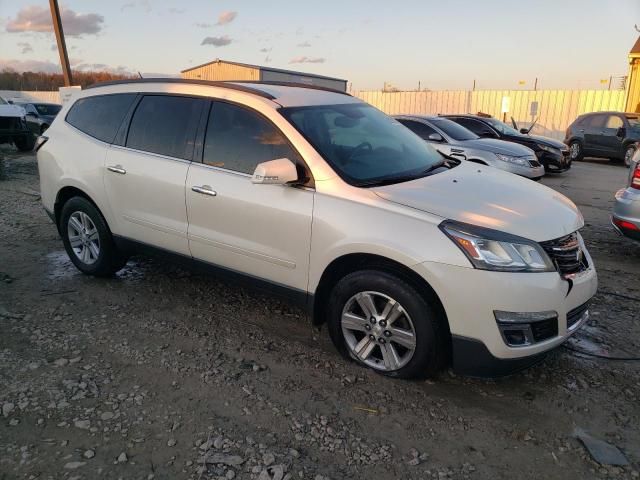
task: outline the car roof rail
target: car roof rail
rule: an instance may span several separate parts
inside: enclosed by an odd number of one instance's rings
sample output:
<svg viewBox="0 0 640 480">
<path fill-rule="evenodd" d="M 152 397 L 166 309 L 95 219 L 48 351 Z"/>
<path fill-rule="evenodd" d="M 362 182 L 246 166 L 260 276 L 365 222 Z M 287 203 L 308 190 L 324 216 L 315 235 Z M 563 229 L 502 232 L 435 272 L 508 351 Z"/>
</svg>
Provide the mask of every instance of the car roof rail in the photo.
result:
<svg viewBox="0 0 640 480">
<path fill-rule="evenodd" d="M 186 84 L 212 86 L 245 92 L 257 95 L 272 100 L 278 97 L 257 87 L 261 85 L 270 86 L 280 86 L 311 89 L 351 96 L 349 93 L 343 91 L 321 86 L 292 82 L 262 81 L 245 81 L 241 80 L 217 81 L 194 79 L 170 78 L 161 77 L 157 78 L 139 78 L 102 82 L 91 85 L 84 89 L 90 89 L 116 85 L 158 83 Z"/>
</svg>

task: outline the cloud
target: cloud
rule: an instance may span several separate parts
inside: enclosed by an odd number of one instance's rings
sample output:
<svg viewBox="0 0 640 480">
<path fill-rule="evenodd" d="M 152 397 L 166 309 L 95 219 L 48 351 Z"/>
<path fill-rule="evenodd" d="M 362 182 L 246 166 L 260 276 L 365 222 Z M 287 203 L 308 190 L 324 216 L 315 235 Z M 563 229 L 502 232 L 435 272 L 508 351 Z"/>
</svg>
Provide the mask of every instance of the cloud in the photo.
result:
<svg viewBox="0 0 640 480">
<path fill-rule="evenodd" d="M 152 11 L 152 7 L 149 0 L 132 0 L 122 5 L 120 11 L 124 11 L 127 9 L 132 9 L 138 7 L 142 8 L 147 13 Z"/>
<path fill-rule="evenodd" d="M 29 6 L 21 9 L 14 18 L 9 19 L 6 25 L 6 31 L 10 33 L 33 32 L 52 32 L 53 28 L 49 8 L 37 6 Z M 67 36 L 81 36 L 85 34 L 97 34 L 103 29 L 104 17 L 96 13 L 80 14 L 68 8 L 62 7 L 61 12 L 63 23 L 64 31 Z"/>
<path fill-rule="evenodd" d="M 291 64 L 314 63 L 325 63 L 326 59 L 322 57 L 317 57 L 297 56 L 299 57 L 295 57 L 288 62 Z"/>
<path fill-rule="evenodd" d="M 18 42 L 17 45 L 21 50 L 21 53 L 24 54 L 31 53 L 33 52 L 33 48 L 30 43 L 26 42 Z"/>
<path fill-rule="evenodd" d="M 233 11 L 224 11 L 219 15 L 217 24 L 216 25 L 220 26 L 221 25 L 225 25 L 231 23 L 237 16 L 237 12 Z"/>
<path fill-rule="evenodd" d="M 203 28 L 205 29 L 207 28 L 211 28 L 213 25 L 209 23 L 205 23 L 204 22 L 200 23 L 196 23 L 193 25 L 199 28 Z"/>
<path fill-rule="evenodd" d="M 169 11 L 169 13 L 174 14 L 182 14 L 186 12 L 186 8 L 170 8 Z"/>
<path fill-rule="evenodd" d="M 232 39 L 226 35 L 218 37 L 206 37 L 202 40 L 201 45 L 212 45 L 216 47 L 220 47 L 228 45 L 232 43 Z"/>
<path fill-rule="evenodd" d="M 305 48 L 311 47 L 311 44 L 307 41 L 300 43 L 296 46 L 298 47 Z"/>
<path fill-rule="evenodd" d="M 5 59 L 0 59 L 0 71 L 7 69 L 20 73 L 27 72 L 61 73 L 61 70 L 59 64 L 47 61 L 31 60 Z"/>
</svg>

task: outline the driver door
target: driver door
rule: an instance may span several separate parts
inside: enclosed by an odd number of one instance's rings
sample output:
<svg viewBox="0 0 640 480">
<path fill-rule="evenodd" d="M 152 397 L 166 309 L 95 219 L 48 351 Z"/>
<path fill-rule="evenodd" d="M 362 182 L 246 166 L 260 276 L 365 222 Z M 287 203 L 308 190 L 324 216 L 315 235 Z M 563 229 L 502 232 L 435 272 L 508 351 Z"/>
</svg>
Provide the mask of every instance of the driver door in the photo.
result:
<svg viewBox="0 0 640 480">
<path fill-rule="evenodd" d="M 212 101 L 204 141 L 202 158 L 190 164 L 186 184 L 186 201 L 189 225 L 188 230 L 189 247 L 194 258 L 275 283 L 306 292 L 307 288 L 314 193 L 314 188 L 277 185 L 260 185 L 251 183 L 252 172 L 259 163 L 285 157 L 296 163 L 301 177 L 309 175 L 300 157 L 277 127 L 259 113 L 238 105 L 221 101 Z"/>
</svg>

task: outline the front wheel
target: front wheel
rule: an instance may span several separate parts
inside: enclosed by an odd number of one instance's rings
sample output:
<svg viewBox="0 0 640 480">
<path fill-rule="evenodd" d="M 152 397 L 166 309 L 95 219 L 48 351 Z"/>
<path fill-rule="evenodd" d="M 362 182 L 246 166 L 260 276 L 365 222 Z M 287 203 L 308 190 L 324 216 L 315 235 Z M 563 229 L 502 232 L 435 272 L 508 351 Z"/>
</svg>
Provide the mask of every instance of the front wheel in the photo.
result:
<svg viewBox="0 0 640 480">
<path fill-rule="evenodd" d="M 328 308 L 330 335 L 335 346 L 345 356 L 384 375 L 402 378 L 426 377 L 435 375 L 444 365 L 446 358 L 446 341 L 442 329 L 442 323 L 429 303 L 409 284 L 397 276 L 381 271 L 367 270 L 352 273 L 341 279 L 333 289 Z"/>
<path fill-rule="evenodd" d="M 625 149 L 624 158 L 624 162 L 625 166 L 629 167 L 631 164 L 632 159 L 636 151 L 636 147 L 634 145 L 630 145 Z"/>
<path fill-rule="evenodd" d="M 117 250 L 110 231 L 104 219 L 96 207 L 84 197 L 73 197 L 64 204 L 61 213 L 59 230 L 62 236 L 65 248 L 70 259 L 79 270 L 86 274 L 97 276 L 110 276 L 122 268 L 126 263 L 126 257 Z"/>
<path fill-rule="evenodd" d="M 570 143 L 569 148 L 569 156 L 571 161 L 581 161 L 583 158 L 583 150 L 582 146 L 580 142 L 576 140 L 575 140 Z"/>
</svg>

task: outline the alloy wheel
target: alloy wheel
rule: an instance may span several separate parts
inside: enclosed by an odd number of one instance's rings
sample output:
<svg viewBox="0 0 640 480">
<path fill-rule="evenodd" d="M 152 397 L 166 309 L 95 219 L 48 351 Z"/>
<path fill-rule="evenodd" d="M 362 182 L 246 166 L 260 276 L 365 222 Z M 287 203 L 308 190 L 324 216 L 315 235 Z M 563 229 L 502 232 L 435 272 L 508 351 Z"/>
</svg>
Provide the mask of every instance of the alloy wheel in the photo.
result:
<svg viewBox="0 0 640 480">
<path fill-rule="evenodd" d="M 570 145 L 570 158 L 572 161 L 578 159 L 578 158 L 580 154 L 580 144 L 577 142 L 575 142 Z"/>
<path fill-rule="evenodd" d="M 343 309 L 341 319 L 342 332 L 351 355 L 358 359 L 367 366 L 380 371 L 392 371 L 400 369 L 410 361 L 414 354 L 416 347 L 416 333 L 413 322 L 406 310 L 397 301 L 382 293 L 373 291 L 364 291 L 356 294 L 347 301 Z"/>
<path fill-rule="evenodd" d="M 67 232 L 69 243 L 74 253 L 79 260 L 88 265 L 95 263 L 98 259 L 100 254 L 100 242 L 98 230 L 89 216 L 85 212 L 77 211 L 70 215 L 67 226 Z"/>
</svg>

